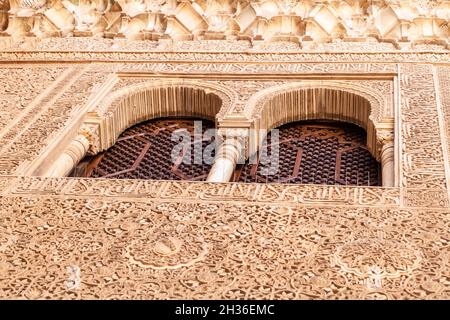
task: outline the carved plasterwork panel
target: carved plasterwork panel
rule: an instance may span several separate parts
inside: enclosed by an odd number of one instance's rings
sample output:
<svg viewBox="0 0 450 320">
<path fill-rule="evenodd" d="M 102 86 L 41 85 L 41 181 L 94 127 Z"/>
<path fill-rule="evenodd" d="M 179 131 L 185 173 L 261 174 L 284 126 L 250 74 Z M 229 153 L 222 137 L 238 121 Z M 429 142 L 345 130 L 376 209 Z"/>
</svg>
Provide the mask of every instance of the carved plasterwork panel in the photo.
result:
<svg viewBox="0 0 450 320">
<path fill-rule="evenodd" d="M 66 68 L 61 66 L 52 68 L 50 67 L 39 66 L 33 67 L 31 65 L 25 68 L 17 66 L 2 65 L 0 68 L 1 89 L 0 96 L 0 134 L 5 135 L 7 132 L 24 112 L 29 111 L 27 108 L 32 101 L 57 79 Z M 14 79 L 23 85 L 17 86 L 11 79 Z"/>
<path fill-rule="evenodd" d="M 440 133 L 439 112 L 440 107 L 437 103 L 432 65 L 401 65 L 400 71 L 401 101 L 401 127 L 402 173 L 401 184 L 409 189 L 406 194 L 406 202 L 410 205 L 419 206 L 423 203 L 432 203 L 439 206 L 448 206 L 448 200 L 443 150 L 441 140 L 436 138 L 436 133 Z"/>
<path fill-rule="evenodd" d="M 184 62 L 152 63 L 126 64 L 119 69 L 123 72 L 143 72 L 166 73 L 192 73 L 196 74 L 209 73 L 217 74 L 230 73 L 246 75 L 251 74 L 266 74 L 270 75 L 289 74 L 321 74 L 325 73 L 346 74 L 371 73 L 397 73 L 397 64 L 373 63 L 312 63 L 303 63 L 301 60 L 294 63 L 275 63 L 273 61 L 263 64 L 248 62 L 249 63 L 233 62 L 224 64 L 212 63 L 197 63 L 193 64 Z"/>
<path fill-rule="evenodd" d="M 446 162 L 447 186 L 447 190 L 450 194 L 450 161 L 449 163 L 450 155 L 450 88 L 450 67 L 439 66 L 434 68 L 435 84 L 440 94 L 439 93 L 437 104 L 438 102 L 438 111 L 442 111 L 439 115 L 441 129 L 440 133 L 442 141 L 442 145 L 444 154 L 447 155 Z"/>
<path fill-rule="evenodd" d="M 114 298 L 181 299 L 263 299 L 406 299 L 438 299 L 448 297 L 449 291 L 448 238 L 449 221 L 446 212 L 402 209 L 321 207 L 256 203 L 167 201 L 160 199 L 127 200 L 96 197 L 68 196 L 64 198 L 41 195 L 40 197 L 10 196 L 0 198 L 2 229 L 2 257 L 0 261 L 0 296 L 31 299 L 44 298 L 80 298 L 109 299 Z"/>
<path fill-rule="evenodd" d="M 76 195 L 88 197 L 95 196 L 103 197 L 139 199 L 154 198 L 180 200 L 189 198 L 193 201 L 204 201 L 221 202 L 226 201 L 244 203 L 250 202 L 267 203 L 313 204 L 323 206 L 332 205 L 374 207 L 382 206 L 389 207 L 399 207 L 399 188 L 373 188 L 359 187 L 295 185 L 272 184 L 268 185 L 256 184 L 215 184 L 175 181 L 164 181 L 97 179 L 21 177 L 11 181 L 10 186 L 5 192 L 17 195 L 30 194 L 53 195 L 59 194 Z"/>
<path fill-rule="evenodd" d="M 3 173 L 13 174 L 27 166 L 40 154 L 45 156 L 55 137 L 68 130 L 66 124 L 71 123 L 77 127 L 81 120 L 83 112 L 87 112 L 86 105 L 92 97 L 93 87 L 98 91 L 101 84 L 110 81 L 112 73 L 120 72 L 115 84 L 108 90 L 118 92 L 130 85 L 138 85 L 150 81 L 145 78 L 133 78 L 129 71 L 145 70 L 149 71 L 154 69 L 146 69 L 148 65 L 141 66 L 136 69 L 134 65 L 114 65 L 110 64 L 78 67 L 72 67 L 59 82 L 62 89 L 58 91 L 58 96 L 47 95 L 48 104 L 39 104 L 40 111 L 34 110 L 33 116 L 36 122 L 32 122 L 11 141 L 2 145 L 3 156 L 9 167 L 2 167 Z M 437 207 L 447 206 L 447 197 L 433 191 L 426 193 L 420 191 L 423 181 L 428 181 L 428 186 L 432 190 L 441 188 L 445 192 L 445 174 L 439 142 L 433 142 L 437 144 L 428 154 L 436 154 L 436 174 L 432 173 L 429 179 L 423 176 L 428 169 L 423 169 L 422 173 L 415 173 L 414 169 L 425 164 L 421 164 L 420 155 L 416 157 L 413 151 L 403 152 L 400 157 L 402 175 L 402 187 L 409 187 L 412 195 L 409 205 L 414 206 L 421 206 L 429 200 Z M 422 136 L 417 134 L 415 140 L 409 139 L 413 128 L 411 122 L 418 118 L 413 116 L 407 118 L 408 111 L 413 115 L 417 113 L 415 105 L 423 102 L 412 98 L 420 92 L 428 89 L 427 93 L 421 93 L 421 97 L 434 97 L 434 84 L 423 85 L 412 81 L 416 77 L 428 77 L 425 82 L 433 78 L 426 70 L 421 70 L 422 75 L 417 75 L 411 71 L 412 75 L 406 75 L 406 70 L 411 70 L 412 66 L 408 65 L 401 65 L 405 70 L 405 75 L 400 76 L 402 93 L 405 97 L 402 102 L 405 113 L 402 118 L 403 148 L 410 146 L 419 146 L 422 142 Z M 241 112 L 238 106 L 251 97 L 267 88 L 281 88 L 287 84 L 281 85 L 282 80 L 212 80 L 204 80 L 217 88 L 228 88 L 229 105 L 233 108 L 222 108 L 220 115 L 232 114 L 236 112 Z M 342 85 L 347 89 L 362 88 L 374 95 L 370 98 L 375 107 L 382 98 L 382 106 L 393 106 L 392 95 L 393 85 L 391 81 L 385 80 L 373 80 L 367 81 L 345 80 L 339 81 L 333 80 L 332 84 L 338 86 Z M 345 70 L 349 72 L 362 71 L 358 68 L 364 65 L 364 70 L 378 70 L 381 74 L 393 72 L 398 69 L 396 65 L 383 64 L 381 68 L 373 64 L 355 64 L 353 71 L 350 64 L 332 64 L 332 69 L 324 63 L 312 69 L 306 64 L 289 64 L 287 70 L 294 70 L 318 73 L 328 71 Z M 376 113 L 379 120 L 381 114 L 392 117 L 393 109 L 384 109 Z M 430 118 L 428 128 L 439 129 L 437 119 Z M 430 114 L 437 113 L 435 100 L 429 102 Z M 210 67 L 204 69 L 200 64 L 197 69 L 203 73 L 207 71 L 214 73 L 214 68 Z M 195 69 L 176 69 L 166 73 L 183 70 L 191 72 Z M 262 67 L 254 70 L 265 73 L 266 68 Z M 314 84 L 314 80 L 305 80 L 304 83 Z M 123 73 L 128 74 L 124 79 L 120 74 Z M 423 135 L 424 142 L 429 138 Z M 421 185 L 417 185 L 411 181 L 416 181 Z M 46 130 L 39 130 L 45 126 Z M 420 159 L 416 164 L 415 159 Z M 411 183 L 407 183 L 409 178 Z"/>
<path fill-rule="evenodd" d="M 89 52 L 0 52 L 0 59 L 18 62 L 1 68 L 3 79 L 0 135 L 0 296 L 6 298 L 236 298 L 286 298 L 441 299 L 450 297 L 448 244 L 450 224 L 448 189 L 449 173 L 449 67 L 441 65 L 410 64 L 415 61 L 448 63 L 448 53 L 419 53 L 263 53 L 101 52 L 93 50 Z M 287 75 L 326 76 L 335 74 L 345 78 L 331 81 L 372 91 L 384 105 L 398 104 L 398 110 L 383 109 L 382 114 L 396 117 L 399 173 L 401 183 L 398 188 L 378 188 L 298 185 L 216 184 L 190 182 L 23 177 L 38 162 L 78 132 L 88 111 L 96 109 L 108 94 L 133 85 L 189 76 L 233 93 L 229 108 L 223 109 L 224 116 L 246 108 L 236 102 L 248 99 L 264 89 L 293 82 L 318 80 L 289 79 Z M 20 64 L 18 60 L 50 60 L 109 60 L 109 63 L 57 64 Z M 356 79 L 359 75 L 389 77 L 363 82 Z M 149 58 L 145 63 L 111 63 L 120 59 L 141 61 Z"/>
<path fill-rule="evenodd" d="M 448 52 L 449 50 L 441 45 L 422 43 L 424 44 L 417 44 L 405 43 L 403 47 L 399 48 L 391 43 L 374 41 L 375 42 L 337 42 L 327 43 L 305 42 L 301 45 L 295 42 L 279 41 L 272 42 L 256 41 L 251 42 L 246 40 L 236 41 L 213 40 L 181 41 L 166 41 L 162 40 L 158 41 L 91 38 L 69 37 L 71 38 L 50 38 L 40 39 L 30 38 L 15 42 L 6 37 L 0 40 L 0 48 L 6 51 L 71 51 L 75 48 L 80 51 L 117 51 L 128 52 L 149 50 L 162 51 L 177 51 L 194 52 L 198 51 L 215 52 L 220 51 L 233 52 L 237 51 L 293 53 L 300 51 L 327 51 L 338 52 L 347 51 L 351 52 L 386 51 L 432 51 Z"/>
<path fill-rule="evenodd" d="M 144 90 L 144 86 L 170 86 L 174 85 L 187 86 L 193 85 L 198 88 L 202 88 L 219 94 L 223 101 L 223 106 L 218 116 L 219 120 L 229 115 L 242 115 L 249 119 L 253 119 L 261 110 L 261 104 L 272 96 L 283 91 L 314 87 L 322 87 L 340 89 L 362 96 L 371 102 L 373 120 L 379 123 L 382 119 L 394 117 L 393 91 L 393 82 L 388 80 L 350 80 L 336 81 L 328 80 L 324 77 L 326 72 L 338 72 L 337 70 L 357 73 L 359 65 L 355 65 L 352 71 L 340 65 L 316 65 L 312 70 L 310 65 L 286 65 L 285 72 L 297 72 L 299 77 L 313 72 L 322 74 L 323 80 L 314 81 L 310 80 L 295 81 L 286 79 L 273 81 L 257 80 L 209 80 L 202 82 L 187 80 L 181 80 L 177 78 L 161 80 L 157 78 L 151 78 L 152 74 L 148 74 L 149 78 L 145 78 L 141 72 L 138 79 L 129 74 L 118 81 L 112 89 L 113 93 L 99 106 L 92 110 L 102 114 L 106 112 L 108 106 L 114 107 L 112 101 L 125 94 L 130 94 L 138 90 Z M 131 71 L 152 72 L 158 73 L 162 72 L 170 74 L 180 72 L 192 73 L 199 72 L 220 72 L 214 69 L 218 67 L 211 64 L 209 69 L 196 65 L 163 65 L 164 68 L 148 68 L 138 65 L 129 66 L 125 65 L 123 69 L 119 69 L 120 74 Z M 387 71 L 393 72 L 397 69 L 395 65 L 389 68 L 384 67 L 380 69 L 369 64 L 359 71 L 371 69 L 371 72 L 378 72 L 382 74 Z M 241 73 L 254 72 L 264 73 L 267 69 L 263 67 L 258 67 L 253 70 L 247 68 L 242 70 Z M 234 73 L 233 69 L 228 65 L 227 72 Z M 278 67 L 278 73 L 282 68 Z"/>
<path fill-rule="evenodd" d="M 13 41 L 9 38 L 5 37 L 0 39 L 0 48 L 6 51 L 71 51 L 75 48 L 80 51 L 116 51 L 127 52 L 151 50 L 160 51 L 174 51 L 195 52 L 199 51 L 214 52 L 220 51 L 232 52 L 239 51 L 294 53 L 300 51 L 322 51 L 341 52 L 345 51 L 354 52 L 384 51 L 391 52 L 399 51 L 408 52 L 432 51 L 447 52 L 450 50 L 441 45 L 425 43 L 404 43 L 401 49 L 391 43 L 374 41 L 375 42 L 335 42 L 327 43 L 305 42 L 300 45 L 299 43 L 278 41 L 273 42 L 255 41 L 251 42 L 246 40 L 236 41 L 212 40 L 190 41 L 166 41 L 162 40 L 158 41 L 91 38 L 70 37 L 68 38 L 47 38 L 43 39 L 27 38 L 20 41 Z"/>
<path fill-rule="evenodd" d="M 203 89 L 218 95 L 222 101 L 222 108 L 225 110 L 230 109 L 232 105 L 238 98 L 238 94 L 236 91 L 228 89 L 227 87 L 218 85 L 208 81 L 200 81 L 185 79 L 158 80 L 158 79 L 145 80 L 139 79 L 141 80 L 121 81 L 113 87 L 113 91 L 108 96 L 99 106 L 92 110 L 96 112 L 100 115 L 102 115 L 113 112 L 120 100 L 127 96 L 135 93 L 160 87 L 190 87 L 196 89 Z"/>
</svg>

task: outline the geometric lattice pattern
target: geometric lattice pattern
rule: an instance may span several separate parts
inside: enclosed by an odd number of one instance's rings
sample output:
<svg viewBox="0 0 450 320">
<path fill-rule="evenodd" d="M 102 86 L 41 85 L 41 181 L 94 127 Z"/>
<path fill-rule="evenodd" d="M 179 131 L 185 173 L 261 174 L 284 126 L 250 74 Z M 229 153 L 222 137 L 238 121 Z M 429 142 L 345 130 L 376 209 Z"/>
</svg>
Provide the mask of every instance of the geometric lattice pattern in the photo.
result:
<svg viewBox="0 0 450 320">
<path fill-rule="evenodd" d="M 380 165 L 372 156 L 366 147 L 366 134 L 363 129 L 349 123 L 327 122 L 322 123 L 316 122 L 298 122 L 285 125 L 279 128 L 279 139 L 272 141 L 270 134 L 263 144 L 267 151 L 266 161 L 262 155 L 255 161 L 239 166 L 235 173 L 234 181 L 245 182 L 269 182 L 303 184 L 352 185 L 365 186 L 377 186 L 381 185 Z M 275 156 L 279 153 L 278 165 L 270 156 Z"/>
<path fill-rule="evenodd" d="M 211 139 L 204 138 L 203 134 L 207 129 L 214 128 L 214 123 L 206 120 L 192 119 L 180 119 L 164 119 L 152 120 L 138 124 L 124 131 L 113 146 L 104 152 L 92 158 L 86 159 L 75 171 L 74 175 L 79 176 L 97 178 L 134 179 L 181 180 L 194 180 L 201 181 L 205 180 L 209 172 L 211 165 L 199 161 L 206 146 L 211 143 Z M 181 141 L 173 138 L 173 133 L 179 129 L 186 130 L 190 136 L 190 143 L 186 143 L 176 156 L 176 161 L 172 161 L 172 152 Z M 201 130 L 195 131 L 194 121 L 201 121 Z M 211 155 L 214 156 L 214 150 Z"/>
</svg>

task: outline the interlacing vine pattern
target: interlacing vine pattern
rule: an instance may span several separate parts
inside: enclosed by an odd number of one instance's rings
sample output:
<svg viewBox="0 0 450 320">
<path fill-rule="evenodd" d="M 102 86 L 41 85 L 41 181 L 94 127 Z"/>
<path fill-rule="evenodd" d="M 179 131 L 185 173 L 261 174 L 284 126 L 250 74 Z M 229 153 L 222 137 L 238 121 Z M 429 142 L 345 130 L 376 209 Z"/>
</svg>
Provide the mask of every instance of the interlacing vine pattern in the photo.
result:
<svg viewBox="0 0 450 320">
<path fill-rule="evenodd" d="M 358 13 L 339 19 L 346 11 L 332 11 L 330 7 L 347 1 L 329 1 L 307 21 L 289 24 L 297 38 L 266 34 L 274 30 L 253 24 L 238 30 L 236 23 L 246 7 L 223 7 L 223 18 L 191 13 L 200 17 L 197 25 L 204 33 L 184 32 L 177 21 L 189 18 L 192 2 L 177 2 L 174 25 L 165 25 L 171 8 L 161 1 L 164 12 L 146 2 L 146 23 L 122 25 L 128 19 L 119 12 L 117 21 L 103 5 L 85 7 L 92 11 L 94 20 L 58 18 L 76 16 L 77 8 L 60 6 L 58 15 L 47 16 L 49 1 L 15 1 L 19 13 L 10 20 L 9 1 L 0 1 L 0 83 L 0 298 L 15 299 L 81 298 L 88 299 L 138 298 L 165 299 L 448 299 L 450 295 L 450 169 L 448 16 L 443 17 L 448 1 L 436 1 L 437 6 L 414 6 L 412 14 L 431 18 L 399 23 L 395 16 L 403 11 L 405 2 L 395 11 L 397 1 L 375 1 L 374 14 L 392 22 L 393 30 L 384 30 L 380 19 L 365 21 Z M 293 83 L 307 86 L 339 84 L 339 89 L 377 94 L 376 120 L 382 129 L 394 127 L 394 134 L 389 136 L 394 147 L 396 185 L 391 187 L 262 183 L 220 183 L 42 176 L 76 135 L 91 143 L 100 137 L 95 130 L 98 107 L 116 92 L 132 85 L 157 83 L 164 88 L 164 82 L 196 82 L 195 89 L 207 95 L 226 88 L 218 98 L 223 101 L 216 125 L 222 128 L 229 124 L 250 124 L 249 101 L 268 88 L 280 89 Z M 300 6 L 283 8 L 293 20 L 301 16 Z M 280 18 L 255 18 L 256 22 L 279 26 Z M 425 35 L 424 24 L 435 20 L 434 35 Z M 121 1 L 123 11 L 138 19 L 132 7 Z M 326 21 L 338 21 L 330 31 L 319 27 Z M 253 33 L 243 41 L 234 38 L 260 29 L 263 34 Z M 355 42 L 366 31 L 377 36 Z M 355 33 L 364 22 L 368 28 L 360 35 Z M 172 41 L 181 34 L 197 36 Z M 153 39 L 139 39 L 144 33 Z M 59 25 L 46 21 L 57 18 Z M 331 12 L 330 20 L 322 19 Z"/>
<path fill-rule="evenodd" d="M 448 232 L 450 221 L 443 211 L 393 209 L 345 208 L 341 207 L 327 208 L 262 204 L 242 204 L 201 202 L 133 201 L 92 199 L 72 197 L 66 199 L 47 197 L 8 197 L 0 198 L 1 214 L 0 298 L 10 297 L 34 299 L 53 298 L 88 298 L 203 299 L 207 298 L 222 299 L 328 299 L 353 298 L 364 299 L 443 298 L 449 295 L 449 252 L 445 249 L 450 243 Z M 67 267 L 79 271 L 79 286 L 68 285 Z"/>
</svg>

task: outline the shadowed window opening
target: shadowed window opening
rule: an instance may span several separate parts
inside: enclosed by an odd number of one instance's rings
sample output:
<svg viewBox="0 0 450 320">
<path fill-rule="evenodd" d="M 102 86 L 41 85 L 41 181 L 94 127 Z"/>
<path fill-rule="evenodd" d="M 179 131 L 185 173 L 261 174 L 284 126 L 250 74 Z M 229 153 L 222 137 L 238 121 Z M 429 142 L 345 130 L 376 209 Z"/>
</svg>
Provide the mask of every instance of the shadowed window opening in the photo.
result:
<svg viewBox="0 0 450 320">
<path fill-rule="evenodd" d="M 201 157 L 207 145 L 211 144 L 214 138 L 209 139 L 204 136 L 205 131 L 214 127 L 214 122 L 208 120 L 193 118 L 162 118 L 144 122 L 131 127 L 122 133 L 115 144 L 104 152 L 92 157 L 86 157 L 72 172 L 71 176 L 98 178 L 131 179 L 182 180 L 205 181 L 211 166 L 201 160 L 201 164 L 194 161 L 194 156 Z M 191 143 L 180 152 L 177 161 L 172 162 L 172 151 L 180 142 L 176 140 L 172 142 L 172 134 L 178 129 L 187 129 L 191 138 Z M 202 127 L 201 135 L 195 134 L 194 121 L 201 121 Z M 182 161 L 189 149 L 191 161 Z M 214 150 L 211 155 L 214 156 Z"/>
<path fill-rule="evenodd" d="M 270 174 L 264 174 L 263 169 L 269 166 L 261 163 L 259 157 L 255 164 L 246 163 L 237 166 L 233 179 L 236 182 L 281 183 L 304 184 L 350 185 L 359 186 L 381 186 L 381 168 L 379 163 L 375 160 L 366 147 L 366 133 L 364 129 L 352 124 L 339 122 L 317 121 L 301 121 L 287 124 L 279 127 L 279 157 L 278 166 L 268 170 Z M 276 142 L 271 142 L 270 132 L 262 146 L 267 148 L 267 153 L 270 157 Z"/>
</svg>

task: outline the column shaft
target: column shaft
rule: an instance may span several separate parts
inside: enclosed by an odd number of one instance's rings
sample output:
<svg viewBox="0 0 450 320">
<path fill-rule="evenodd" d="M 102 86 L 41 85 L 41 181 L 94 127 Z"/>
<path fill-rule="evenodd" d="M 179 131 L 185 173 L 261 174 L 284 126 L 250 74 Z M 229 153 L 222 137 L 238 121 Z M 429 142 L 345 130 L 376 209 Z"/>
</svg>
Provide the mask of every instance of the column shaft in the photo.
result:
<svg viewBox="0 0 450 320">
<path fill-rule="evenodd" d="M 391 141 L 383 144 L 381 154 L 382 176 L 382 187 L 395 187 L 394 160 L 394 143 Z"/>
<path fill-rule="evenodd" d="M 230 181 L 233 175 L 236 165 L 241 154 L 241 146 L 236 138 L 228 138 L 220 145 L 213 165 L 207 178 L 207 182 L 226 182 Z"/>
<path fill-rule="evenodd" d="M 89 148 L 89 140 L 83 135 L 78 135 L 67 147 L 61 156 L 54 162 L 52 166 L 47 173 L 46 176 L 53 177 L 62 177 L 67 176 L 78 163 L 78 162 L 84 158 Z"/>
</svg>

